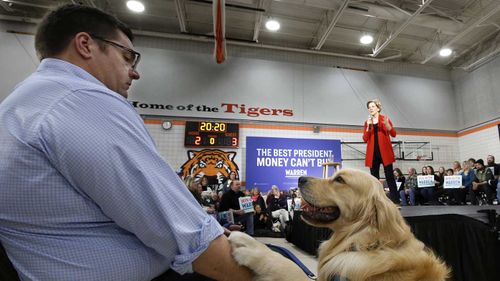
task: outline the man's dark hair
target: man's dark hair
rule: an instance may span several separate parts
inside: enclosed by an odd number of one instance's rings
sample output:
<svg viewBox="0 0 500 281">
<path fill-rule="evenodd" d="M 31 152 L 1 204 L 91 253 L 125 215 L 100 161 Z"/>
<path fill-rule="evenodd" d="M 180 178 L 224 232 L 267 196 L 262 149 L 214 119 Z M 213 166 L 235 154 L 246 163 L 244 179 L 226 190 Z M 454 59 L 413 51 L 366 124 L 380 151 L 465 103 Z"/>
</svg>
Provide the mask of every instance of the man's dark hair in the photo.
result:
<svg viewBox="0 0 500 281">
<path fill-rule="evenodd" d="M 122 31 L 132 42 L 133 36 L 130 28 L 113 16 L 98 9 L 86 6 L 72 4 L 68 4 L 60 7 L 46 14 L 38 26 L 35 37 L 35 48 L 40 59 L 56 56 L 64 50 L 75 35 L 80 32 L 87 32 L 105 38 L 116 39 L 118 30 Z M 105 48 L 103 43 L 99 42 L 101 49 Z"/>
</svg>

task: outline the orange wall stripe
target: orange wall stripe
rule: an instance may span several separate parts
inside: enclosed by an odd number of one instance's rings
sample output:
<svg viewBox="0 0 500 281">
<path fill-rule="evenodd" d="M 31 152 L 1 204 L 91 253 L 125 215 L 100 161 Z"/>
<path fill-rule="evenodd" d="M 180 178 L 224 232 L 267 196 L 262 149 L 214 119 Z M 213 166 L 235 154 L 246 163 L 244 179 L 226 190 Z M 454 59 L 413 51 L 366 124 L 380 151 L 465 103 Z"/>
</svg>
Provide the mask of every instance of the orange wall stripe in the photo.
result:
<svg viewBox="0 0 500 281">
<path fill-rule="evenodd" d="M 478 127 L 462 132 L 458 134 L 458 137 L 460 137 L 474 133 L 480 131 L 496 126 L 499 124 L 500 124 L 500 121 L 498 121 Z"/>
<path fill-rule="evenodd" d="M 163 122 L 163 120 L 149 119 L 145 119 L 144 122 L 146 124 L 156 124 L 161 125 Z"/>
<path fill-rule="evenodd" d="M 500 121 L 496 121 L 489 124 L 484 125 L 459 133 L 453 133 L 425 131 L 398 131 L 398 135 L 426 136 L 439 137 L 460 137 L 484 130 L 499 125 Z M 290 125 L 277 125 L 255 124 L 240 124 L 240 128 L 258 129 L 281 130 L 309 131 L 313 131 L 312 125 L 308 126 Z M 327 128 L 321 128 L 320 131 L 325 132 L 355 133 L 363 134 L 363 129 L 349 128 L 341 128 L 329 127 Z M 147 119 L 143 121 L 146 124 L 162 124 L 164 120 L 151 119 Z M 172 121 L 173 125 L 185 125 L 186 121 L 176 120 Z"/>
</svg>

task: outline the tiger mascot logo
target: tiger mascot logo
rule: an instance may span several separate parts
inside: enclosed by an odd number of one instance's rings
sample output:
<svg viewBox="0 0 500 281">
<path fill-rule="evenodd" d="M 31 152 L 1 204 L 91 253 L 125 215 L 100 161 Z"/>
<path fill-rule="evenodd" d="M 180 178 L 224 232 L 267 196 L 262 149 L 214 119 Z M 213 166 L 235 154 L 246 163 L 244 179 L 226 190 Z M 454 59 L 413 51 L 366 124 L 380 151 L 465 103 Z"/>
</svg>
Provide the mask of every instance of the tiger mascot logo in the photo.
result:
<svg viewBox="0 0 500 281">
<path fill-rule="evenodd" d="M 237 152 L 227 152 L 217 149 L 205 149 L 200 151 L 189 150 L 187 151 L 188 159 L 181 167 L 181 172 L 182 178 L 189 176 L 200 178 L 204 176 L 209 180 L 209 186 L 215 191 L 223 183 L 225 179 L 229 178 L 229 173 L 234 172 L 239 179 L 239 169 L 237 165 L 234 161 Z"/>
</svg>

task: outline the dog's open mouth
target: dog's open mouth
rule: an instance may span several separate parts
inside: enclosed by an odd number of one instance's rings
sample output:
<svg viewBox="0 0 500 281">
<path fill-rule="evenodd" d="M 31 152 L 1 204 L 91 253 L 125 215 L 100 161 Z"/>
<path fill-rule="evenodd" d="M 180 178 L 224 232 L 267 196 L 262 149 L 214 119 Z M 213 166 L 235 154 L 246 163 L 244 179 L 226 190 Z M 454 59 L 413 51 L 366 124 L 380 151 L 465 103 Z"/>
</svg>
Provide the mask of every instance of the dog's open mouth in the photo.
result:
<svg viewBox="0 0 500 281">
<path fill-rule="evenodd" d="M 313 223 L 329 223 L 336 220 L 340 215 L 340 210 L 337 206 L 319 207 L 313 205 L 309 203 L 302 198 L 301 208 L 302 210 L 302 215 L 304 219 Z"/>
</svg>

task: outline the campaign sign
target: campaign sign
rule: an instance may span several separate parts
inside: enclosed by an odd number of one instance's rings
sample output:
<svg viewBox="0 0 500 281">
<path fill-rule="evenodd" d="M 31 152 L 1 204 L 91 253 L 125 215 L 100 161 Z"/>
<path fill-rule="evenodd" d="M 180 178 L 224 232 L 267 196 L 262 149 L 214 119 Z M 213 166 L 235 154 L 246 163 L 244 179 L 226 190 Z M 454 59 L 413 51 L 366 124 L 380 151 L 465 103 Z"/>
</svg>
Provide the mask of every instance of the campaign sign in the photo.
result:
<svg viewBox="0 0 500 281">
<path fill-rule="evenodd" d="M 218 221 L 223 225 L 227 223 L 235 224 L 234 223 L 234 215 L 232 210 L 228 211 L 220 212 L 218 214 Z"/>
<path fill-rule="evenodd" d="M 251 187 L 255 186 L 259 187 L 262 192 L 266 192 L 270 189 L 272 185 L 276 185 L 282 190 L 286 190 L 298 187 L 298 178 L 302 176 L 317 177 L 322 177 L 323 163 L 332 162 L 341 162 L 341 140 L 304 139 L 282 138 L 256 137 L 246 137 L 246 185 Z"/>
<path fill-rule="evenodd" d="M 240 197 L 238 198 L 240 207 L 240 210 L 244 210 L 246 214 L 247 213 L 255 211 L 254 210 L 253 203 L 251 197 L 247 196 L 245 197 Z"/>
<path fill-rule="evenodd" d="M 420 175 L 418 176 L 417 177 L 417 185 L 419 188 L 426 187 L 434 187 L 435 185 L 434 176 L 432 175 Z"/>
<path fill-rule="evenodd" d="M 297 210 L 297 211 L 300 210 L 301 203 L 301 199 L 299 198 L 293 198 L 295 199 L 290 198 L 286 200 L 288 201 L 287 202 L 288 210 L 289 212 Z"/>
<path fill-rule="evenodd" d="M 446 176 L 444 177 L 444 181 L 443 188 L 460 188 L 462 185 L 462 176 L 460 175 L 454 175 L 452 176 Z"/>
</svg>

